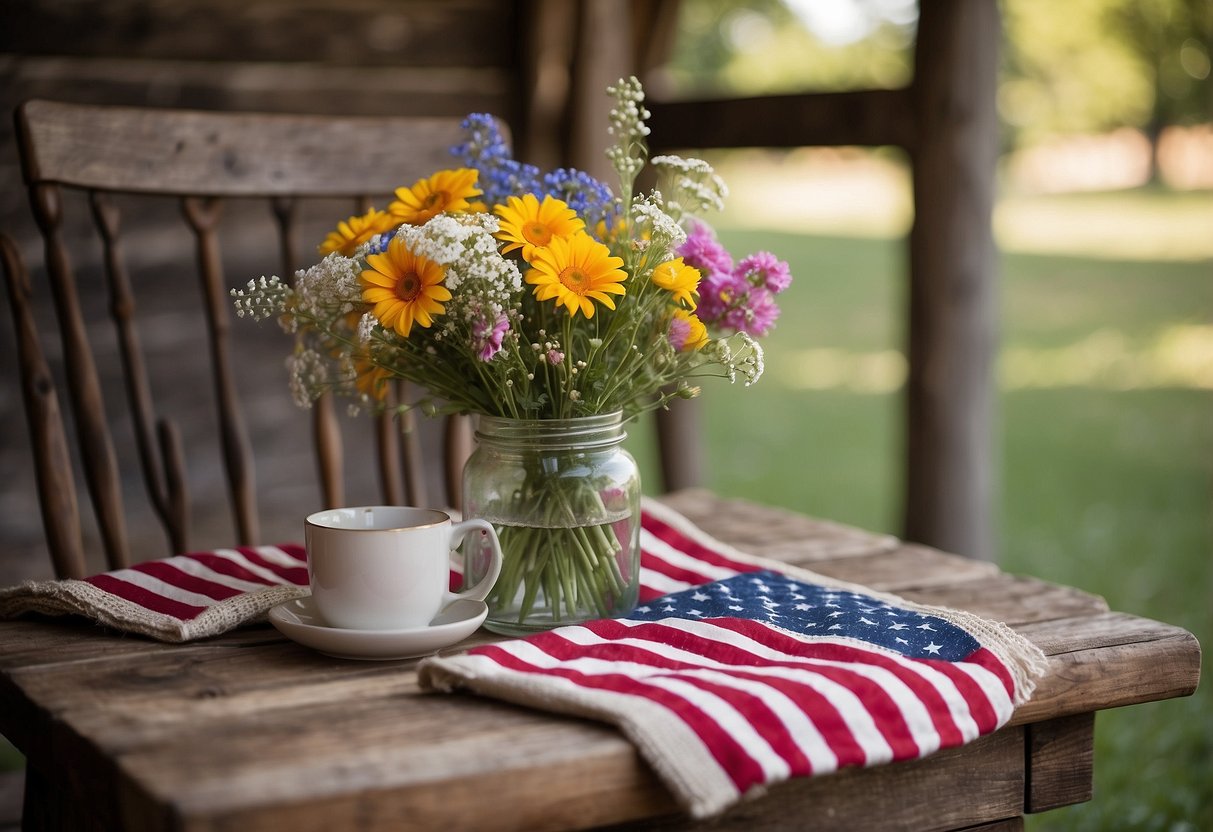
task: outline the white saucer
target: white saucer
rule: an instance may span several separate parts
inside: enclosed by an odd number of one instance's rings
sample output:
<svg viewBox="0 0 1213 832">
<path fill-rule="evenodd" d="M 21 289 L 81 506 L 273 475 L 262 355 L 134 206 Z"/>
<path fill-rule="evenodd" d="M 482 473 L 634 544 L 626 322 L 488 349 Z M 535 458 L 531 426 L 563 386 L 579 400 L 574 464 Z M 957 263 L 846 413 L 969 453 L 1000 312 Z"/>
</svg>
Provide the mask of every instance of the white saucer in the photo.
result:
<svg viewBox="0 0 1213 832">
<path fill-rule="evenodd" d="M 427 627 L 390 631 L 341 629 L 327 625 L 316 610 L 310 597 L 303 597 L 276 606 L 269 611 L 269 620 L 278 630 L 293 641 L 333 657 L 366 660 L 392 660 L 424 656 L 463 640 L 474 633 L 487 616 L 487 606 L 484 602 L 467 599 L 456 600 L 443 609 Z"/>
</svg>

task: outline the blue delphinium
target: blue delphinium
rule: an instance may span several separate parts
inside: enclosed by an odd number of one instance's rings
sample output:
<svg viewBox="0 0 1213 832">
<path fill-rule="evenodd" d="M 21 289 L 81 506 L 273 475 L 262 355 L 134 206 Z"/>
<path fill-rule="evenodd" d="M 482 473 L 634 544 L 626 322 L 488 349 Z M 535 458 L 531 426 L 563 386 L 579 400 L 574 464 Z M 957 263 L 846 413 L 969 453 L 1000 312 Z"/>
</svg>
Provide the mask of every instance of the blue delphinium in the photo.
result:
<svg viewBox="0 0 1213 832">
<path fill-rule="evenodd" d="M 603 222 L 608 231 L 611 227 L 617 211 L 617 203 L 609 187 L 587 173 L 572 168 L 561 168 L 546 174 L 543 178 L 544 192 L 564 201 L 585 221 L 588 229 L 594 234 L 599 222 Z"/>
<path fill-rule="evenodd" d="M 509 147 L 499 130 L 496 119 L 488 114 L 476 113 L 468 116 L 461 125 L 468 133 L 468 141 L 452 147 L 451 152 L 464 166 L 477 169 L 480 173 L 479 184 L 488 205 L 505 203 L 507 197 L 531 193 L 541 196 L 549 194 L 566 202 L 586 223 L 588 230 L 594 233 L 600 221 L 610 229 L 617 213 L 616 200 L 609 187 L 583 171 L 562 168 L 541 176 L 538 167 L 516 161 Z"/>
<path fill-rule="evenodd" d="M 490 114 L 478 113 L 469 115 L 461 124 L 468 134 L 468 141 L 453 147 L 451 151 L 466 167 L 475 168 L 480 172 L 479 185 L 488 204 L 504 203 L 507 196 L 531 192 L 540 193 L 540 170 L 534 166 L 513 160 L 510 149 L 501 135 L 495 119 Z"/>
</svg>

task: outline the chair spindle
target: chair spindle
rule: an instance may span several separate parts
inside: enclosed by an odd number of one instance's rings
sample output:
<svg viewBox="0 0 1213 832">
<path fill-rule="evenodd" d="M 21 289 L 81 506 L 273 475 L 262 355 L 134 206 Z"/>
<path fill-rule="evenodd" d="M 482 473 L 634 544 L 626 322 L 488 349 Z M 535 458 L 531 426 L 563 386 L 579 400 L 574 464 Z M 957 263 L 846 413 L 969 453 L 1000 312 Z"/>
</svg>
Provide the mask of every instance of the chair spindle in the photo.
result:
<svg viewBox="0 0 1213 832">
<path fill-rule="evenodd" d="M 241 544 L 250 545 L 258 543 L 259 531 L 251 447 L 238 402 L 238 396 L 232 375 L 229 355 L 230 303 L 224 283 L 216 228 L 222 208 L 220 200 L 186 196 L 183 200 L 184 213 L 195 235 L 204 296 L 204 304 L 218 409 L 221 442 L 236 524 L 237 535 Z"/>
<path fill-rule="evenodd" d="M 32 291 L 28 274 L 12 241 L 0 234 L 0 258 L 3 262 L 17 337 L 18 361 L 21 367 L 22 386 L 36 468 L 36 477 L 44 529 L 55 573 L 58 578 L 84 578 L 86 571 L 76 491 L 64 427 L 53 380 L 40 345 L 31 308 Z"/>
<path fill-rule="evenodd" d="M 187 550 L 187 530 L 184 507 L 187 495 L 171 495 L 167 482 L 174 481 L 184 488 L 185 477 L 180 470 L 172 471 L 173 457 L 162 454 L 156 434 L 156 421 L 143 354 L 134 322 L 136 304 L 123 254 L 120 233 L 121 218 L 119 208 L 105 195 L 94 190 L 89 195 L 94 220 L 102 241 L 110 296 L 110 310 L 115 326 L 123 367 L 125 386 L 133 418 L 136 440 L 143 476 L 151 503 L 167 533 L 171 551 L 179 552 Z"/>
<path fill-rule="evenodd" d="M 62 207 L 59 190 L 55 185 L 42 184 L 31 186 L 31 201 L 35 217 L 45 240 L 45 259 L 60 327 L 73 416 L 75 421 L 84 472 L 105 552 L 107 564 L 112 568 L 121 568 L 129 564 L 129 548 L 118 467 L 105 413 L 104 399 L 84 324 L 71 266 L 62 234 Z"/>
</svg>

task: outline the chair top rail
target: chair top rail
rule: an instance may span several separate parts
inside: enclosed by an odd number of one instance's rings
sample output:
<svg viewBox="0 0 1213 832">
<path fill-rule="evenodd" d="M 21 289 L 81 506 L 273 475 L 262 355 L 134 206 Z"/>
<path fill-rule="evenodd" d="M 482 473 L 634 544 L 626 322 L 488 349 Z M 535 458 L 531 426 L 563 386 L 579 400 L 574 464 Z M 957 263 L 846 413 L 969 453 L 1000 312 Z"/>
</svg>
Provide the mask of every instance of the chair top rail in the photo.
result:
<svg viewBox="0 0 1213 832">
<path fill-rule="evenodd" d="M 457 163 L 446 149 L 465 138 L 458 118 L 376 117 L 341 117 L 241 112 L 219 112 L 73 104 L 32 99 L 19 106 L 16 117 L 27 185 L 55 183 L 67 186 L 147 194 L 252 197 L 282 196 L 341 197 L 384 193 Z"/>
</svg>

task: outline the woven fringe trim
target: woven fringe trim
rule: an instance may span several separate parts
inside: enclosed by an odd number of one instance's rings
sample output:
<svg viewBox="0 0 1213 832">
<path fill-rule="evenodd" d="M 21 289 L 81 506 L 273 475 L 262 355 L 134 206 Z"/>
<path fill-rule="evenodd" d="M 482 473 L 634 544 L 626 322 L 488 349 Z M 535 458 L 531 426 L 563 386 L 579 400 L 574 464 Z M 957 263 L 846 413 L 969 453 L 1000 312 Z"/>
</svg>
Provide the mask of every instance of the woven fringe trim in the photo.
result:
<svg viewBox="0 0 1213 832">
<path fill-rule="evenodd" d="M 1038 682 L 1047 670 L 1047 657 L 1038 647 L 1003 623 L 982 617 L 970 612 L 912 602 L 894 594 L 878 591 L 862 585 L 836 579 L 784 562 L 755 556 L 738 550 L 732 546 L 709 535 L 678 512 L 654 500 L 646 499 L 642 508 L 686 536 L 707 547 L 717 549 L 731 558 L 812 583 L 869 596 L 908 610 L 936 616 L 965 629 L 984 647 L 995 653 L 1008 669 L 1014 684 L 1013 706 L 1017 707 L 1028 701 Z"/>
<path fill-rule="evenodd" d="M 0 591 L 0 619 L 14 618 L 27 612 L 51 615 L 79 615 L 121 631 L 141 634 L 163 642 L 178 643 L 218 635 L 245 624 L 263 620 L 270 609 L 277 605 L 310 594 L 310 588 L 284 585 L 241 594 L 215 603 L 193 619 L 185 620 L 152 611 L 79 580 L 28 582 Z"/>
</svg>

